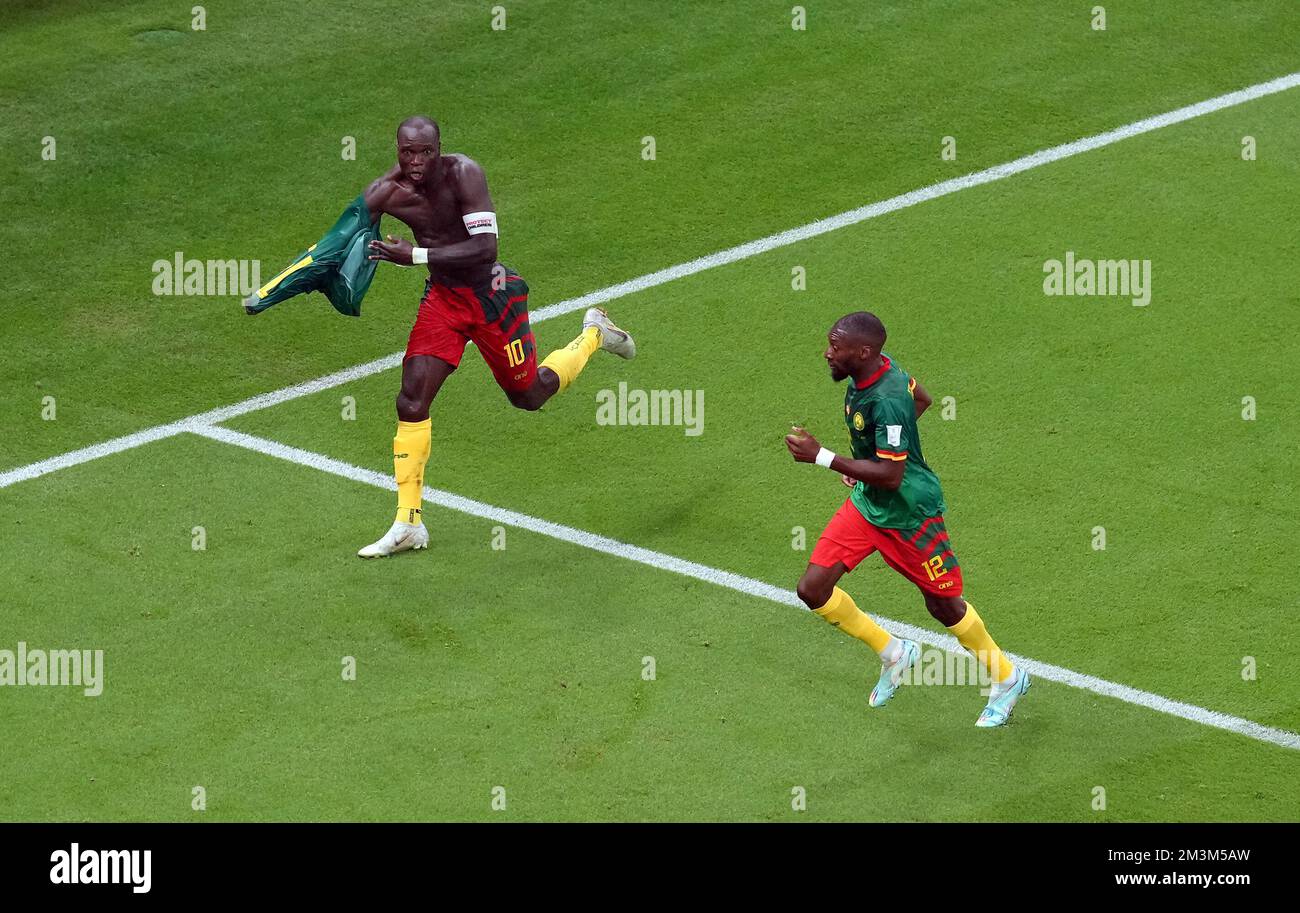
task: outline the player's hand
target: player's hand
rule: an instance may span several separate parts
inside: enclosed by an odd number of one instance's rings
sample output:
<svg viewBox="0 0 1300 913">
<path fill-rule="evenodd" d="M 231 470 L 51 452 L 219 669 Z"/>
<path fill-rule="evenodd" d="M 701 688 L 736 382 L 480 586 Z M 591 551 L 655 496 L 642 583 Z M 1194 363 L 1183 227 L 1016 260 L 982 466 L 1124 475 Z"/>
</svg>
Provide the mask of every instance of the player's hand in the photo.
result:
<svg viewBox="0 0 1300 913">
<path fill-rule="evenodd" d="M 820 444 L 802 427 L 794 426 L 791 434 L 786 435 L 785 440 L 789 450 L 796 461 L 810 463 L 814 462 L 821 448 Z"/>
<path fill-rule="evenodd" d="M 388 234 L 385 241 L 375 240 L 370 242 L 369 247 L 370 253 L 368 261 L 384 260 L 401 265 L 412 265 L 412 252 L 413 246 L 409 241 Z"/>
<path fill-rule="evenodd" d="M 857 483 L 857 480 L 847 475 L 841 474 L 841 479 L 844 485 L 851 488 L 855 487 Z"/>
</svg>

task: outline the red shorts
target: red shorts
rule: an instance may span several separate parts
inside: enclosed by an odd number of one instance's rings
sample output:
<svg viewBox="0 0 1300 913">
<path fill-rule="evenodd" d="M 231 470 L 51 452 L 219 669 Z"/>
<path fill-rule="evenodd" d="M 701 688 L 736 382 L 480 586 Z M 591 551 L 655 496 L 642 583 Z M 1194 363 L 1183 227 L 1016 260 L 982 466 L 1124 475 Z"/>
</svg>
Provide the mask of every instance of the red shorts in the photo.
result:
<svg viewBox="0 0 1300 913">
<path fill-rule="evenodd" d="M 533 384 L 537 371 L 535 339 L 530 327 L 527 307 L 528 287 L 522 278 L 507 268 L 504 284 L 497 288 L 448 287 L 428 280 L 403 360 L 422 355 L 434 356 L 456 367 L 468 342 L 473 341 L 501 387 L 508 392 L 522 392 Z"/>
<path fill-rule="evenodd" d="M 918 529 L 906 531 L 877 527 L 868 522 L 848 498 L 832 518 L 814 547 L 809 563 L 828 568 L 841 561 L 850 572 L 865 558 L 878 550 L 885 562 L 925 592 L 938 596 L 961 596 L 963 584 L 960 567 L 951 547 L 942 516 L 928 518 Z"/>
</svg>

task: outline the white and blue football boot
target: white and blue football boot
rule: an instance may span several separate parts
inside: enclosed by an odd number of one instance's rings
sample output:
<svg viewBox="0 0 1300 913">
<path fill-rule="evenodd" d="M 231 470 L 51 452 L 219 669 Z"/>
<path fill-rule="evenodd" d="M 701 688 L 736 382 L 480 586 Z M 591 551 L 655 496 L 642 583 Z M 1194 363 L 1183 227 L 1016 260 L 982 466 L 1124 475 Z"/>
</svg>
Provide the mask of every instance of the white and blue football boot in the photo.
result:
<svg viewBox="0 0 1300 913">
<path fill-rule="evenodd" d="M 898 688 L 904 673 L 918 661 L 920 653 L 920 646 L 917 642 L 909 640 L 901 640 L 902 652 L 898 660 L 891 664 L 883 664 L 880 677 L 869 697 L 869 705 L 874 708 L 884 705 L 894 694 Z"/>
<path fill-rule="evenodd" d="M 1031 684 L 1030 675 L 1017 665 L 1009 683 L 1005 686 L 994 686 L 986 706 L 979 716 L 975 725 L 981 728 L 999 727 L 1007 723 L 1018 700 L 1029 688 Z"/>
</svg>

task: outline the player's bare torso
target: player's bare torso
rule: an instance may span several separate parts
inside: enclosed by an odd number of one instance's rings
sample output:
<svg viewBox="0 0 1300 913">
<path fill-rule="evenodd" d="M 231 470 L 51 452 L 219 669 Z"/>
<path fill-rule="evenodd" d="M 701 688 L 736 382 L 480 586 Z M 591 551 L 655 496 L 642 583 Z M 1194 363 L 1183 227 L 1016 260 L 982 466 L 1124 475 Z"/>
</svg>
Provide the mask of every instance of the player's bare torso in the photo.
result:
<svg viewBox="0 0 1300 913">
<path fill-rule="evenodd" d="M 406 224 L 414 234 L 416 247 L 438 248 L 465 240 L 468 236 L 462 217 L 461 198 L 458 189 L 462 183 L 461 169 L 474 164 L 468 157 L 455 153 L 442 155 L 440 167 L 432 180 L 423 182 L 418 188 L 404 176 L 400 167 L 396 165 L 366 189 L 365 200 L 372 215 L 388 214 Z M 495 258 L 450 271 L 444 268 L 439 270 L 430 262 L 429 270 L 435 282 L 451 286 L 481 286 L 490 282 Z"/>
</svg>

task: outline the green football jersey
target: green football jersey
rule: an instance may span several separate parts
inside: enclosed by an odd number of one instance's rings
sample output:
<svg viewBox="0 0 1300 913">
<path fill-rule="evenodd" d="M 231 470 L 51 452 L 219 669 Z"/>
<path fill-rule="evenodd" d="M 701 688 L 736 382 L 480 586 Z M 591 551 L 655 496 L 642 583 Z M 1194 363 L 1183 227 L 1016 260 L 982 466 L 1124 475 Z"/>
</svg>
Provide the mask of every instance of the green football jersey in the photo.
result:
<svg viewBox="0 0 1300 913">
<path fill-rule="evenodd" d="M 887 490 L 858 482 L 851 494 L 852 503 L 873 526 L 903 530 L 917 529 L 926 519 L 943 514 L 946 510 L 938 478 L 924 460 L 917 427 L 913 392 L 915 381 L 882 353 L 882 367 L 860 386 L 850 378 L 845 400 L 845 420 L 850 434 L 852 455 L 857 459 L 905 461 L 903 480 L 898 490 Z"/>
</svg>

